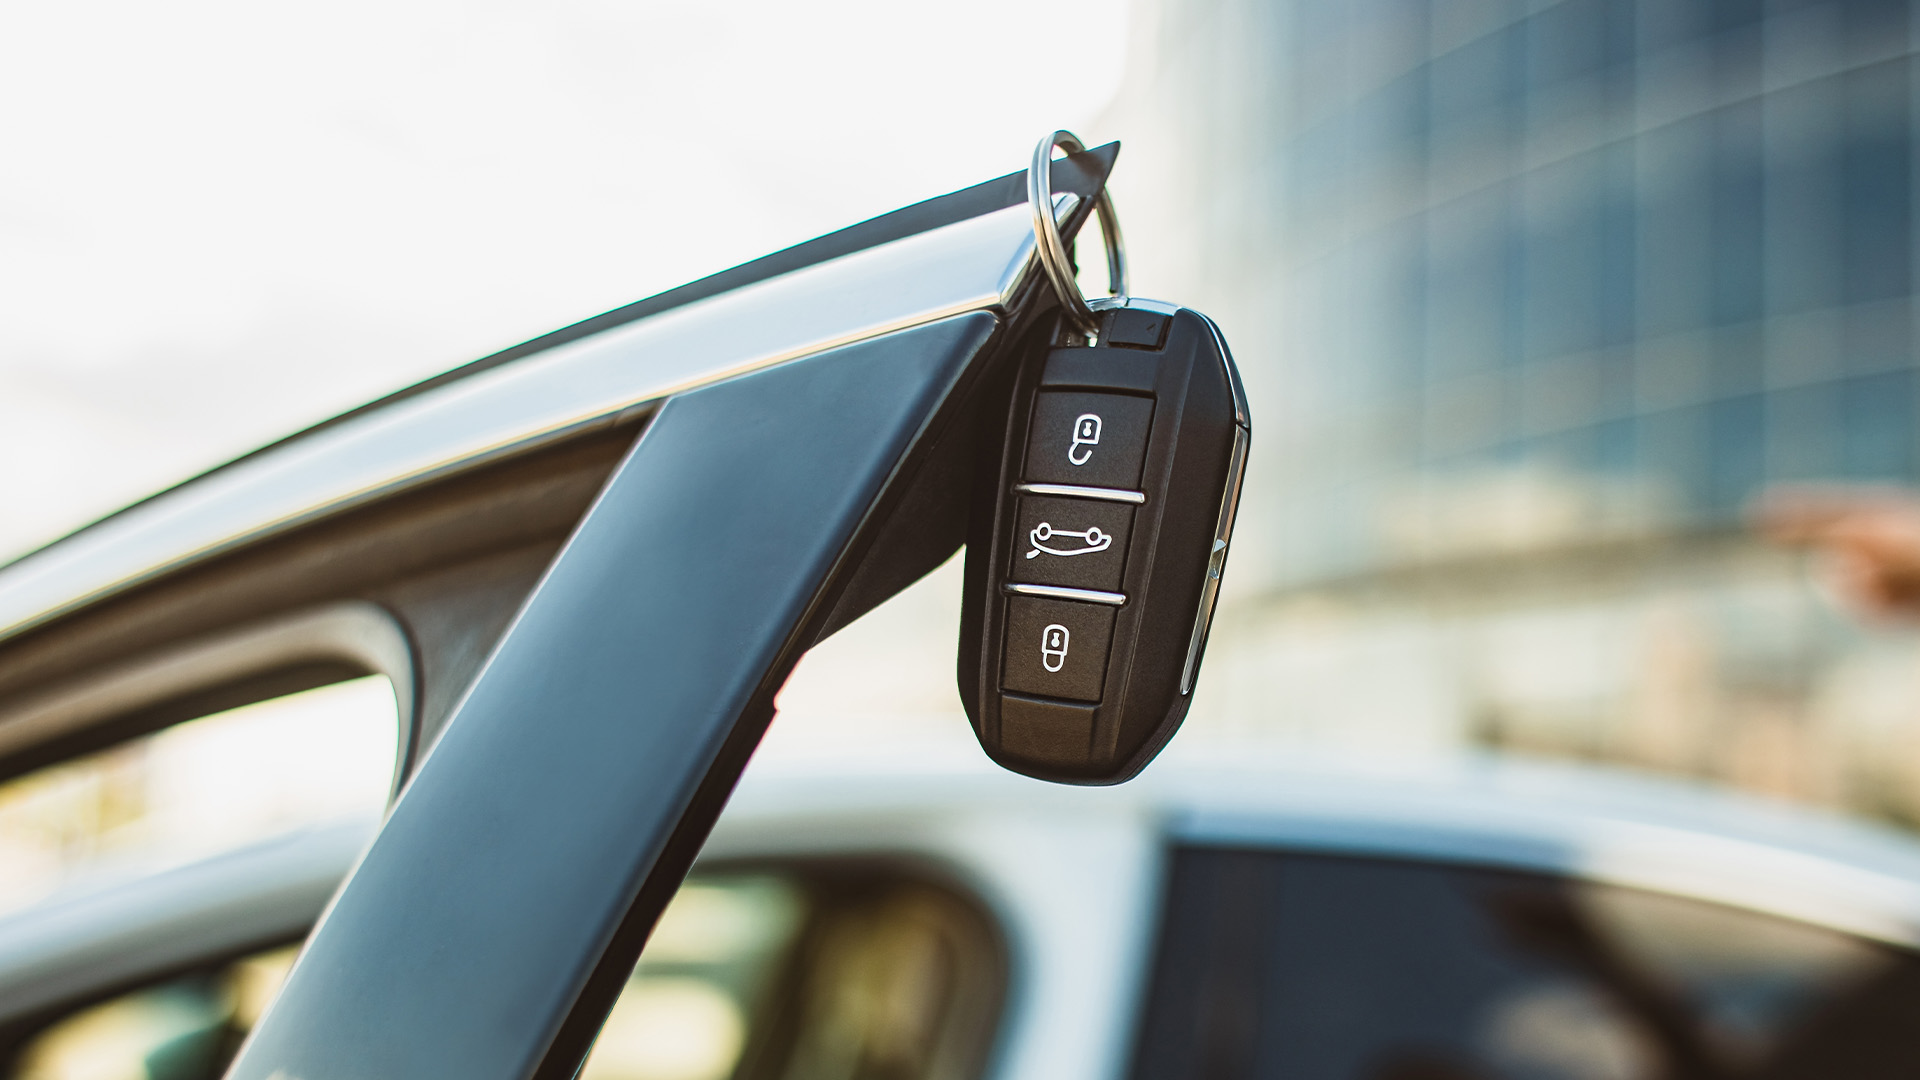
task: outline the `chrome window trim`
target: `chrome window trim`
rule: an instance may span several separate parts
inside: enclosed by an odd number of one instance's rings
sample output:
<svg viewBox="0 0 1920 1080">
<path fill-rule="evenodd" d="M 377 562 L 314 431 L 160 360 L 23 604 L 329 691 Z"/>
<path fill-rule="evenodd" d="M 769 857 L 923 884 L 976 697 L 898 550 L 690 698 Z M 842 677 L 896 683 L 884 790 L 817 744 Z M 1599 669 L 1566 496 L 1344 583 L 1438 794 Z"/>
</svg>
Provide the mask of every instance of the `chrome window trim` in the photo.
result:
<svg viewBox="0 0 1920 1080">
<path fill-rule="evenodd" d="M 1029 213 L 1023 204 L 907 237 L 658 313 L 392 403 L 207 474 L 0 569 L 0 640 L 209 555 L 472 464 L 518 451 L 654 400 L 850 343 L 972 311 L 1005 308 L 1030 274 L 1034 244 Z M 1069 211 L 1078 198 L 1066 193 L 1055 197 L 1061 213 Z"/>
</svg>

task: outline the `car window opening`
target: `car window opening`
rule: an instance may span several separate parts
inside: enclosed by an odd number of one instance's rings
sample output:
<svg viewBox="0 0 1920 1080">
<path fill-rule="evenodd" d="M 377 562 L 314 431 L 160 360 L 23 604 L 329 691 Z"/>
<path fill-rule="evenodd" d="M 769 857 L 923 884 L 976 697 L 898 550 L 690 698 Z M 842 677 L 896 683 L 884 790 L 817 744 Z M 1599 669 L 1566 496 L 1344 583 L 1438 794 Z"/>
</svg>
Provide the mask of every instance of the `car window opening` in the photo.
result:
<svg viewBox="0 0 1920 1080">
<path fill-rule="evenodd" d="M 391 786 L 400 719 L 391 682 L 383 675 L 368 675 L 203 716 L 0 783 L 0 904 L 0 914 L 28 907 L 67 887 L 100 878 L 119 879 L 183 864 L 308 826 L 359 818 L 375 821 L 385 804 Z"/>
</svg>

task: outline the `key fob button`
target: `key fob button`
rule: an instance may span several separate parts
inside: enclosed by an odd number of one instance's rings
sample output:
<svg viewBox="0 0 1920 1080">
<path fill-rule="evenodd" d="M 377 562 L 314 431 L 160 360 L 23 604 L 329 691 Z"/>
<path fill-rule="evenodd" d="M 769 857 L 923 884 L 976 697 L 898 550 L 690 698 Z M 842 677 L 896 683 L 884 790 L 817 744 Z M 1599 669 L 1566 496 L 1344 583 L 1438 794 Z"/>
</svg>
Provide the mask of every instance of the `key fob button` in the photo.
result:
<svg viewBox="0 0 1920 1080">
<path fill-rule="evenodd" d="M 1073 392 L 1044 392 L 1036 395 L 1024 473 L 1026 481 L 1137 490 L 1154 408 L 1152 399 L 1122 395 Z"/>
<path fill-rule="evenodd" d="M 1002 751 L 1015 759 L 1043 762 L 1084 758 L 1090 751 L 1094 730 L 1096 706 L 1030 698 L 1015 694 L 1002 694 L 1001 699 Z"/>
<path fill-rule="evenodd" d="M 1115 609 L 1104 605 L 1015 596 L 1008 600 L 1003 686 L 1007 690 L 1046 697 L 1089 702 L 1099 702 L 1104 684 Z"/>
<path fill-rule="evenodd" d="M 1133 515 L 1131 505 L 1080 499 L 1025 497 L 1019 500 L 1009 577 L 1010 581 L 1116 592 L 1120 590 Z"/>
</svg>

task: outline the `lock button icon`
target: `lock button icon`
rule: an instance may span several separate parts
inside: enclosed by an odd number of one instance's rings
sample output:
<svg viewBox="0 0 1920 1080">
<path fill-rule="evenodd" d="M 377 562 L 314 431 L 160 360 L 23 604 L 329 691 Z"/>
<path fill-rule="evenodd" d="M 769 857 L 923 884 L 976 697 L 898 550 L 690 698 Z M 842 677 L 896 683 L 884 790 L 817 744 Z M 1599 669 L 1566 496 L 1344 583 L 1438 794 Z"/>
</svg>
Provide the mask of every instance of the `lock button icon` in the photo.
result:
<svg viewBox="0 0 1920 1080">
<path fill-rule="evenodd" d="M 1059 672 L 1064 666 L 1068 652 L 1070 637 L 1070 631 L 1063 625 L 1056 623 L 1047 626 L 1042 633 L 1041 651 L 1043 667 L 1050 672 Z"/>
<path fill-rule="evenodd" d="M 1106 605 L 1016 595 L 1007 598 L 1005 648 L 1002 671 L 1002 689 L 1021 694 L 1064 701 L 1097 702 L 1102 698 L 1116 609 Z"/>
</svg>

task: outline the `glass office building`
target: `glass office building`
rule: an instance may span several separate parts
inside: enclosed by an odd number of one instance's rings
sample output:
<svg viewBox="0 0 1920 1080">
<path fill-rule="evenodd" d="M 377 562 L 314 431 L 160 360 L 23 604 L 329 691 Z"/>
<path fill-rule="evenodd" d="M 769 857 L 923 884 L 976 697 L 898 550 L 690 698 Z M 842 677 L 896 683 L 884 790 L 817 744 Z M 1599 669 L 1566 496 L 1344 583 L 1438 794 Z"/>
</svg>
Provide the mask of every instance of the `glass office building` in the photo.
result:
<svg viewBox="0 0 1920 1080">
<path fill-rule="evenodd" d="M 1920 814 L 1920 648 L 1903 632 L 1857 628 L 1820 601 L 1797 560 L 1751 539 L 1744 514 L 1757 492 L 1785 482 L 1918 482 L 1914 244 L 1915 14 L 1907 3 L 1690 0 L 1145 0 L 1137 9 L 1132 76 L 1103 129 L 1129 143 L 1116 184 L 1139 265 L 1169 269 L 1142 287 L 1212 309 L 1235 343 L 1254 400 L 1256 449 L 1210 712 L 1217 730 L 1412 747 L 1485 743 L 1632 761 L 1905 818 Z"/>
</svg>

